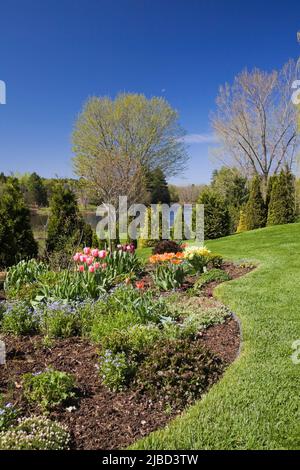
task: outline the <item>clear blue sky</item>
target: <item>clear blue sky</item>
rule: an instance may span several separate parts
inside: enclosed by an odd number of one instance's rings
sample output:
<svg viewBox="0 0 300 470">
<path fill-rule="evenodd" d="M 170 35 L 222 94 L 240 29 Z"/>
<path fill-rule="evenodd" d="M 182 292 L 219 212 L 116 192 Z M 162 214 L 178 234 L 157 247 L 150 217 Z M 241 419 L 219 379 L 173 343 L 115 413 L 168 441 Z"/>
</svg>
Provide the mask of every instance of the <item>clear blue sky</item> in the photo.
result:
<svg viewBox="0 0 300 470">
<path fill-rule="evenodd" d="M 77 115 L 88 96 L 108 94 L 113 97 L 120 91 L 143 93 L 147 96 L 162 95 L 179 111 L 182 125 L 189 134 L 197 134 L 198 143 L 191 143 L 189 150 L 191 158 L 185 179 L 177 178 L 176 183 L 200 183 L 208 181 L 213 167 L 208 157 L 210 135 L 209 112 L 213 109 L 218 86 L 226 81 L 231 82 L 235 74 L 245 68 L 257 67 L 268 70 L 279 67 L 291 57 L 297 59 L 300 51 L 295 35 L 300 26 L 300 0 L 42 0 L 2 0 L 0 4 L 0 80 L 5 80 L 7 87 L 7 105 L 0 105 L 0 173 L 35 171 L 44 176 L 72 176 L 71 131 Z"/>
</svg>

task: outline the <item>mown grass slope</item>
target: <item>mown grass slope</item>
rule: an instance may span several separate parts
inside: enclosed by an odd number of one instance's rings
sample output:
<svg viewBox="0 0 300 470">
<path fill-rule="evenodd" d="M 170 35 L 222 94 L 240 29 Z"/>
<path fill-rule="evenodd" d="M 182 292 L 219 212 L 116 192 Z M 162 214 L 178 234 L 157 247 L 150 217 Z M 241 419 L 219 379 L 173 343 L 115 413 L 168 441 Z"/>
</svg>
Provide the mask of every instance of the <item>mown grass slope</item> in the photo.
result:
<svg viewBox="0 0 300 470">
<path fill-rule="evenodd" d="M 165 428 L 136 443 L 132 448 L 141 449 L 300 449 L 300 364 L 294 364 L 291 359 L 292 344 L 296 339 L 300 339 L 300 223 L 263 229 L 236 235 L 207 243 L 209 248 L 232 260 L 246 259 L 257 262 L 258 268 L 244 277 L 221 285 L 215 291 L 215 295 L 234 311 L 239 317 L 242 323 L 243 343 L 241 355 L 229 368 L 220 382 L 213 387 L 206 396 Z"/>
</svg>

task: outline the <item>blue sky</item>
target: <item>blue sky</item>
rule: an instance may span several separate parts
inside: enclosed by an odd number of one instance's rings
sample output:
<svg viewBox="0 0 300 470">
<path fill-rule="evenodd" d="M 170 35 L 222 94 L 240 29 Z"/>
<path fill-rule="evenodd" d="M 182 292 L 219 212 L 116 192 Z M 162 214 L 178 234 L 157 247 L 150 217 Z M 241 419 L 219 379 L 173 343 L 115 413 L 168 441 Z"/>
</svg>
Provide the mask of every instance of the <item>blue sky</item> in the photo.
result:
<svg viewBox="0 0 300 470">
<path fill-rule="evenodd" d="M 291 57 L 298 59 L 300 48 L 296 40 L 296 33 L 300 28 L 300 2 L 295 0 L 59 0 L 1 0 L 0 5 L 0 79 L 7 83 L 7 105 L 0 105 L 0 173 L 35 171 L 44 176 L 72 176 L 72 163 L 71 136 L 73 124 L 85 100 L 92 95 L 109 95 L 113 97 L 120 91 L 143 93 L 147 96 L 162 95 L 179 111 L 181 123 L 189 135 L 189 167 L 185 174 L 177 177 L 174 181 L 181 184 L 207 182 L 214 166 L 208 156 L 208 147 L 212 146 L 209 113 L 213 109 L 219 85 L 225 82 L 231 82 L 236 74 L 244 68 L 258 67 L 267 70 L 278 68 Z"/>
</svg>

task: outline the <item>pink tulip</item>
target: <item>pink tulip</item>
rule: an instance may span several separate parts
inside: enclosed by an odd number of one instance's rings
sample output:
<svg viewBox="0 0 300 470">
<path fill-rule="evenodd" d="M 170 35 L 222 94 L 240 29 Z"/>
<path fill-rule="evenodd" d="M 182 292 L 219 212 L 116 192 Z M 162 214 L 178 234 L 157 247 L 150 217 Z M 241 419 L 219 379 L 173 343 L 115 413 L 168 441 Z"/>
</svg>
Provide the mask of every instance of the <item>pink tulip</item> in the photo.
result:
<svg viewBox="0 0 300 470">
<path fill-rule="evenodd" d="M 107 256 L 107 252 L 104 250 L 100 250 L 98 255 L 100 259 L 102 259 L 106 257 Z"/>
<path fill-rule="evenodd" d="M 79 271 L 80 272 L 84 272 L 84 268 L 85 270 L 84 265 L 81 265 L 78 267 Z"/>
<path fill-rule="evenodd" d="M 98 249 L 92 249 L 91 253 L 93 257 L 98 257 L 99 251 Z"/>
<path fill-rule="evenodd" d="M 95 268 L 92 264 L 90 267 L 89 265 L 89 271 L 90 273 L 94 273 L 95 272 Z"/>
<path fill-rule="evenodd" d="M 106 269 L 107 265 L 107 263 L 103 263 L 101 266 L 102 269 Z"/>
<path fill-rule="evenodd" d="M 80 258 L 79 258 L 82 263 L 85 263 L 87 259 L 88 258 L 84 255 L 80 255 Z"/>
<path fill-rule="evenodd" d="M 99 262 L 95 262 L 94 265 L 95 269 L 99 269 L 100 267 L 100 263 Z"/>
<path fill-rule="evenodd" d="M 80 256 L 81 254 L 80 253 L 76 253 L 73 257 L 73 260 L 76 262 L 80 260 Z"/>
<path fill-rule="evenodd" d="M 91 251 L 92 250 L 88 247 L 85 247 L 83 251 L 85 255 L 89 255 Z"/>
<path fill-rule="evenodd" d="M 86 262 L 88 266 L 92 265 L 92 264 L 94 260 L 94 258 L 90 256 L 88 258 L 87 256 Z"/>
</svg>

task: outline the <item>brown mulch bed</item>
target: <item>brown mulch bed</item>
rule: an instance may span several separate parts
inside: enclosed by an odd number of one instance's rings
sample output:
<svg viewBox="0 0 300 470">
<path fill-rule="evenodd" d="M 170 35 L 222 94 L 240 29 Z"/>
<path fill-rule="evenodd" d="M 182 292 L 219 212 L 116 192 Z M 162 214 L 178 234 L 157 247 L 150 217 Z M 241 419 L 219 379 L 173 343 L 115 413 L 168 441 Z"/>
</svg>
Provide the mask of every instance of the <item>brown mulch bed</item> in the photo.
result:
<svg viewBox="0 0 300 470">
<path fill-rule="evenodd" d="M 38 408 L 30 407 L 23 401 L 21 379 L 24 373 L 41 371 L 50 366 L 56 369 L 71 373 L 75 375 L 80 397 L 75 401 L 50 413 L 50 417 L 67 425 L 72 434 L 72 449 L 118 449 L 126 447 L 138 439 L 163 426 L 175 416 L 181 413 L 182 409 L 173 409 L 167 413 L 159 399 L 150 399 L 147 395 L 131 389 L 117 393 L 109 391 L 101 382 L 97 367 L 99 352 L 97 346 L 79 338 L 71 338 L 63 340 L 56 340 L 51 347 L 45 347 L 41 336 L 15 338 L 10 336 L 4 336 L 7 352 L 7 364 L 0 367 L 0 394 L 4 393 L 6 399 L 15 403 L 20 407 L 25 415 L 40 414 Z M 238 354 L 240 342 L 240 334 L 239 325 L 233 318 L 229 318 L 222 324 L 211 327 L 201 333 L 196 341 L 222 360 L 227 365 L 234 361 Z M 224 269 L 230 274 L 231 278 L 236 278 L 250 271 L 249 267 L 239 267 L 226 262 Z M 198 301 L 204 304 L 215 300 L 209 298 L 216 283 L 212 283 L 206 287 L 205 296 Z"/>
<path fill-rule="evenodd" d="M 137 391 L 132 390 L 116 393 L 110 392 L 101 382 L 97 368 L 98 352 L 96 346 L 77 338 L 72 338 L 64 340 L 56 340 L 51 349 L 43 346 L 42 340 L 40 336 L 16 338 L 4 336 L 7 350 L 7 365 L 0 367 L 0 393 L 5 393 L 7 400 L 11 400 L 24 411 L 25 415 L 34 414 L 39 414 L 39 410 L 26 404 L 22 398 L 21 378 L 24 373 L 41 371 L 49 366 L 75 375 L 79 391 L 79 399 L 51 413 L 50 417 L 67 425 L 72 432 L 72 449 L 117 449 L 124 448 L 138 439 L 163 426 L 172 418 L 182 411 L 178 409 L 166 413 L 161 403 L 141 394 Z M 233 319 L 229 319 L 222 325 L 218 325 L 210 328 L 197 340 L 201 346 L 206 346 L 227 364 L 233 361 L 238 353 L 239 343 L 239 329 L 237 324 Z"/>
</svg>

